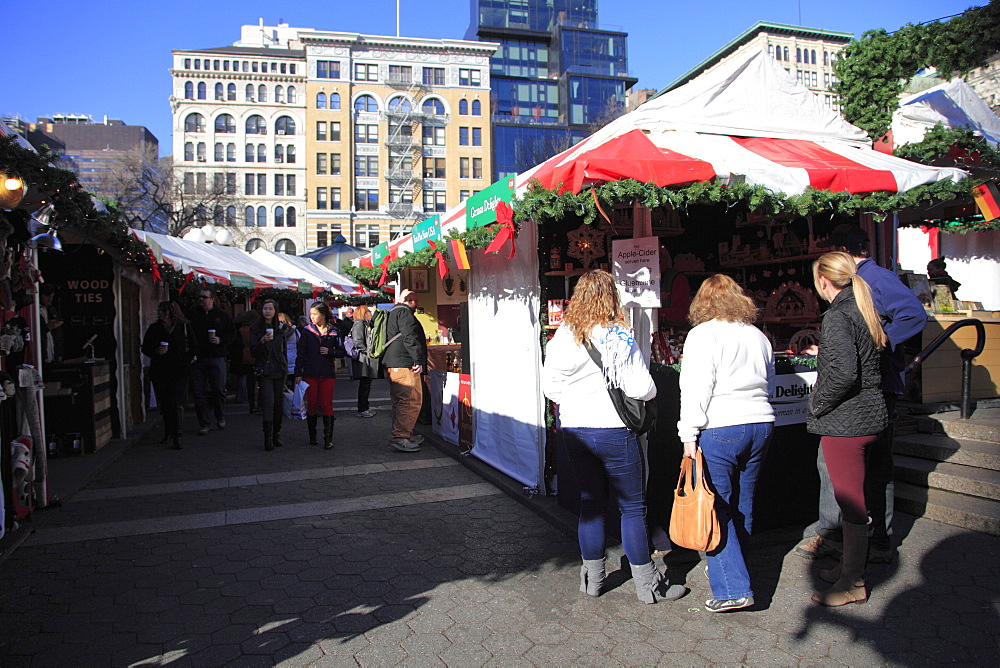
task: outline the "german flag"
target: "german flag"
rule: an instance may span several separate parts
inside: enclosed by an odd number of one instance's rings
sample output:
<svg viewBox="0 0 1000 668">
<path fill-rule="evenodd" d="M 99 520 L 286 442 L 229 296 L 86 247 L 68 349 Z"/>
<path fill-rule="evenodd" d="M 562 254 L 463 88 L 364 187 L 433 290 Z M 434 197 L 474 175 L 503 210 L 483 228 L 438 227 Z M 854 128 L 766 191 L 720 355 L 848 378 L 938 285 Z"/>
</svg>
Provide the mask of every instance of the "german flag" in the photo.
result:
<svg viewBox="0 0 1000 668">
<path fill-rule="evenodd" d="M 456 268 L 460 270 L 466 270 L 470 269 L 468 257 L 464 243 L 461 239 L 448 239 L 450 254 L 456 265 Z"/>
<path fill-rule="evenodd" d="M 973 196 L 984 218 L 987 222 L 1000 218 L 1000 195 L 995 184 L 990 181 L 977 186 L 973 190 Z"/>
</svg>

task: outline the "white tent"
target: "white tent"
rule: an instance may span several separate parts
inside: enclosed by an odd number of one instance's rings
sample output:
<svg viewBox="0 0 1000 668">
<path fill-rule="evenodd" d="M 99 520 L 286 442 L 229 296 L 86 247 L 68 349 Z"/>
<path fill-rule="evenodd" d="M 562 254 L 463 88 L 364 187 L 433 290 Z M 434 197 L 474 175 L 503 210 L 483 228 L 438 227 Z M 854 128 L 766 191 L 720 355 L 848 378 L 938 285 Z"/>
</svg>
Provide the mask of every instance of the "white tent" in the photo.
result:
<svg viewBox="0 0 1000 668">
<path fill-rule="evenodd" d="M 995 149 L 1000 141 L 1000 119 L 964 80 L 958 78 L 902 99 L 893 115 L 892 124 L 893 142 L 898 145 L 920 142 L 928 130 L 939 124 L 948 127 L 967 127 L 982 137 Z"/>
<path fill-rule="evenodd" d="M 309 258 L 279 253 L 262 248 L 258 248 L 250 254 L 250 257 L 282 275 L 293 276 L 303 276 L 305 281 L 315 286 L 324 286 L 330 292 L 343 295 L 361 295 L 367 293 L 363 288 L 344 275 L 332 271 L 316 261 Z"/>
</svg>

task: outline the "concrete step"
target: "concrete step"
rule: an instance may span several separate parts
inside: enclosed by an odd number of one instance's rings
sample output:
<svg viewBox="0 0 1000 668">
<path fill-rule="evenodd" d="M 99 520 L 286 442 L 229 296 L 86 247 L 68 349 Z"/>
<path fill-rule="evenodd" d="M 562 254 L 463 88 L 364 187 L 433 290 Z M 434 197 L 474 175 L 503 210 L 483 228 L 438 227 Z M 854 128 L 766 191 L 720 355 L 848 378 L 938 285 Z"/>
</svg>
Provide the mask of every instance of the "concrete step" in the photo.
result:
<svg viewBox="0 0 1000 668">
<path fill-rule="evenodd" d="M 922 433 L 942 433 L 957 439 L 969 439 L 1000 444 L 1000 414 L 997 409 L 976 410 L 969 420 L 963 420 L 958 412 L 941 413 L 930 415 L 911 416 L 915 422 L 918 430 Z"/>
<path fill-rule="evenodd" d="M 895 486 L 895 508 L 903 512 L 984 533 L 1000 536 L 1000 502 L 942 490 L 922 488 L 902 482 L 897 482 Z"/>
<path fill-rule="evenodd" d="M 894 454 L 941 462 L 946 462 L 996 471 L 1000 471 L 1000 444 L 968 439 L 958 439 L 942 434 L 904 434 L 895 436 L 893 443 Z"/>
<path fill-rule="evenodd" d="M 1000 501 L 1000 472 L 988 469 L 984 469 L 947 462 L 940 462 L 897 454 L 894 458 L 895 468 L 895 480 L 903 482 L 919 487 L 927 487 L 960 493 L 970 496 Z"/>
</svg>

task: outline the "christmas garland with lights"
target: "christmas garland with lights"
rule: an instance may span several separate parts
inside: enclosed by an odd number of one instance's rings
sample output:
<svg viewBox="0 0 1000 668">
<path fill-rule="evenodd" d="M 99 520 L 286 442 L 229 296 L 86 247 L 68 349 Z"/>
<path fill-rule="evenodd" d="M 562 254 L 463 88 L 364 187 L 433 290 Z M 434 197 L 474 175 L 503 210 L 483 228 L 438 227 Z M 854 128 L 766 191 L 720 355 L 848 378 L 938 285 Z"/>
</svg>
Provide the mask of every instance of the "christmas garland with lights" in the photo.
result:
<svg viewBox="0 0 1000 668">
<path fill-rule="evenodd" d="M 927 131 L 920 142 L 907 144 L 896 147 L 893 152 L 895 156 L 923 164 L 942 166 L 944 162 L 961 169 L 986 168 L 1000 173 L 1000 153 L 988 144 L 985 139 L 966 127 L 946 128 L 940 123 Z"/>
</svg>

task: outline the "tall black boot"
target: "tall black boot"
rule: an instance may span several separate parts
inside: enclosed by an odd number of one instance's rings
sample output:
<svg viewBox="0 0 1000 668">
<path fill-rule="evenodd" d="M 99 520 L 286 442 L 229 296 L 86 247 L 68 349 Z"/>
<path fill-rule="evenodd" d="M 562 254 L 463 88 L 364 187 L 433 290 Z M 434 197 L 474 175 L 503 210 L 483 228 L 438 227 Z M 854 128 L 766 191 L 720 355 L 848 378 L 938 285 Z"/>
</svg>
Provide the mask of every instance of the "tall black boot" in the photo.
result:
<svg viewBox="0 0 1000 668">
<path fill-rule="evenodd" d="M 272 430 L 273 422 L 263 422 L 264 448 L 266 451 L 270 451 L 274 449 L 272 434 Z"/>
<path fill-rule="evenodd" d="M 317 432 L 317 415 L 307 415 L 307 425 L 309 437 L 309 445 L 318 445 Z"/>
<path fill-rule="evenodd" d="M 275 447 L 282 447 L 283 445 L 279 435 L 282 424 L 283 415 L 279 412 L 274 418 L 272 425 L 272 439 Z"/>
<path fill-rule="evenodd" d="M 864 576 L 868 553 L 868 524 L 855 524 L 844 521 L 843 526 L 844 539 L 842 560 L 839 569 L 839 579 L 827 590 L 812 596 L 813 601 L 829 607 L 837 607 L 852 603 L 865 603 L 868 598 Z M 831 576 L 837 572 L 836 568 L 823 575 Z"/>
<path fill-rule="evenodd" d="M 333 427 L 335 419 L 334 416 L 329 416 L 323 415 L 324 435 L 324 449 L 328 450 L 333 448 Z"/>
</svg>

